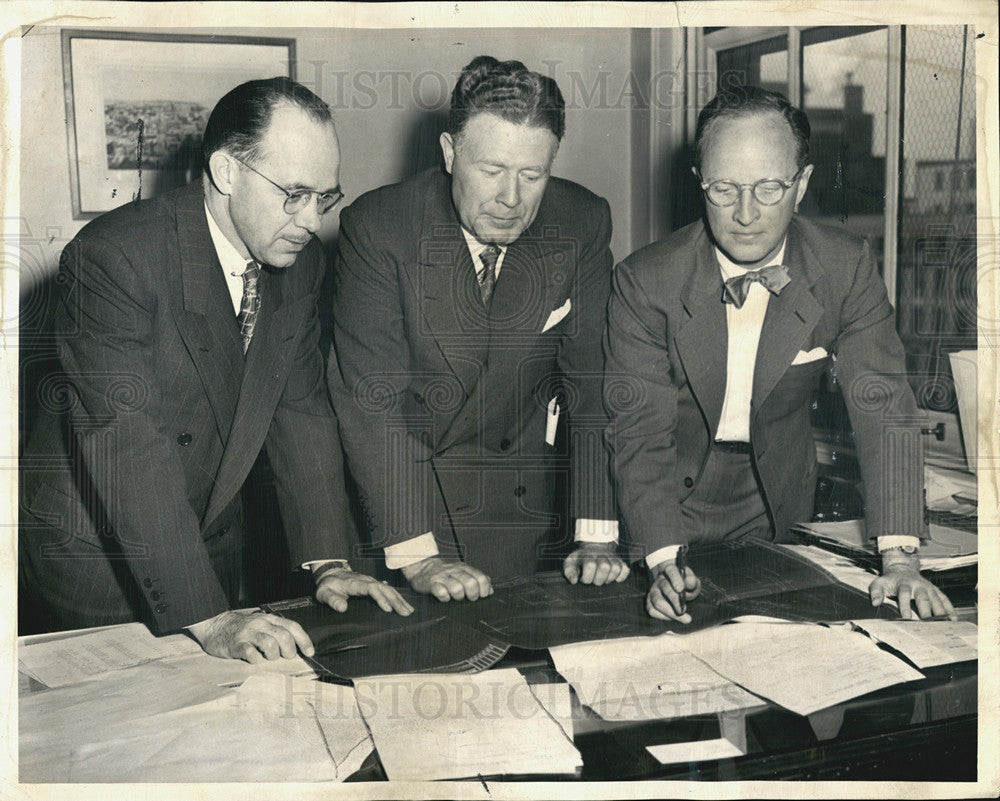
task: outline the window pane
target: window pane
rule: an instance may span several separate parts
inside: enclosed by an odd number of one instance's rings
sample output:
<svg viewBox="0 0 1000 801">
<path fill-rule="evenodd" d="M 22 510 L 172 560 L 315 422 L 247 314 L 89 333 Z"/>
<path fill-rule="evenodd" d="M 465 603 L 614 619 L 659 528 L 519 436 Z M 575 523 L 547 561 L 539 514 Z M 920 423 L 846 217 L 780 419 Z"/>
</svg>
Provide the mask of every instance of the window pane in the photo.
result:
<svg viewBox="0 0 1000 801">
<path fill-rule="evenodd" d="M 905 27 L 904 32 L 905 60 L 903 103 L 902 190 L 900 230 L 898 328 L 907 351 L 908 367 L 919 402 L 926 407 L 949 410 L 956 406 L 947 353 L 954 350 L 976 348 L 975 91 L 972 34 L 963 27 Z"/>
<path fill-rule="evenodd" d="M 816 29 L 802 34 L 803 107 L 807 112 L 811 127 L 811 159 L 815 167 L 807 195 L 800 207 L 801 213 L 844 228 L 868 239 L 881 271 L 884 260 L 886 103 L 888 33 L 885 28 L 845 34 L 843 30 Z"/>
<path fill-rule="evenodd" d="M 717 56 L 718 88 L 722 89 L 736 86 L 760 86 L 787 95 L 787 35 L 783 34 L 769 39 L 719 51 Z"/>
</svg>

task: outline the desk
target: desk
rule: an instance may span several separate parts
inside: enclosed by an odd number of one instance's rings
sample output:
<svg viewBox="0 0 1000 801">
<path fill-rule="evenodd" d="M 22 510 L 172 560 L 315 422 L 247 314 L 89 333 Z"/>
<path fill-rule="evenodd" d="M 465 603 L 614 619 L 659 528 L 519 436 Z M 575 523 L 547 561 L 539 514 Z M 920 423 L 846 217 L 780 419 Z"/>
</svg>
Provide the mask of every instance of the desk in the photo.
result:
<svg viewBox="0 0 1000 801">
<path fill-rule="evenodd" d="M 573 706 L 573 739 L 583 758 L 583 768 L 575 780 L 592 781 L 658 779 L 691 780 L 784 779 L 966 781 L 976 780 L 978 663 L 967 662 L 923 670 L 927 678 L 875 692 L 803 717 L 770 704 L 733 714 L 724 722 L 716 715 L 647 722 L 611 722 L 602 720 L 571 695 Z M 646 750 L 646 746 L 719 738 L 723 723 L 744 736 L 746 756 L 674 765 L 661 765 Z M 562 682 L 545 652 L 512 649 L 495 667 L 516 667 L 531 684 Z M 374 752 L 348 781 L 379 781 L 386 777 Z M 101 781 L 121 781 L 119 761 L 109 759 Z M 35 700 L 40 702 L 50 693 L 22 676 L 21 695 L 43 691 Z M 573 780 L 565 776 L 506 777 L 502 780 Z M 31 780 L 68 781 L 57 773 Z M 35 738 L 33 748 L 46 748 L 45 738 Z M 253 737 L 266 740 L 270 733 L 260 728 Z M 227 780 L 224 764 L 218 769 L 217 780 Z M 31 727 L 32 719 L 22 714 L 21 727 Z M 963 618 L 975 620 L 974 610 L 963 610 Z"/>
</svg>

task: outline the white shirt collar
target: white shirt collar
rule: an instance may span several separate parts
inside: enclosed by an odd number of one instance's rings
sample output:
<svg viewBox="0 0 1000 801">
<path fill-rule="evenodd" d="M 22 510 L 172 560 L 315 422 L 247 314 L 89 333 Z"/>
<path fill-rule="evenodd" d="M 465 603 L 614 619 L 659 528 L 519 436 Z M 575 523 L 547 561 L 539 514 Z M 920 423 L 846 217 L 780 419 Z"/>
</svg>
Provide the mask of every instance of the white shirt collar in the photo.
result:
<svg viewBox="0 0 1000 801">
<path fill-rule="evenodd" d="M 222 268 L 226 275 L 242 275 L 246 268 L 249 259 L 241 255 L 220 229 L 206 203 L 205 210 L 211 237 Z"/>
<path fill-rule="evenodd" d="M 478 256 L 489 246 L 482 243 L 472 234 L 463 227 L 460 226 L 473 260 L 473 264 L 476 266 L 477 270 L 482 266 Z M 502 245 L 498 245 L 501 259 L 504 254 L 507 246 Z"/>
<path fill-rule="evenodd" d="M 743 274 L 750 271 L 749 270 L 733 262 L 716 246 L 714 246 L 717 259 L 724 281 Z M 782 242 L 781 247 L 774 257 L 766 264 L 760 268 L 783 263 L 784 255 L 787 242 L 787 235 Z"/>
</svg>

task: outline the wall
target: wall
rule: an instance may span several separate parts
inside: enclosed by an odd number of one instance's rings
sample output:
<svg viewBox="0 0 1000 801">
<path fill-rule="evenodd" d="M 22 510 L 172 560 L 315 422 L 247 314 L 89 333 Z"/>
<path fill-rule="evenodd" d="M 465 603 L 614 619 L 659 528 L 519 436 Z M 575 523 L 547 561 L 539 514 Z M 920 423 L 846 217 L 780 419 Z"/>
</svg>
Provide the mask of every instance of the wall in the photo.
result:
<svg viewBox="0 0 1000 801">
<path fill-rule="evenodd" d="M 343 154 L 342 182 L 348 203 L 364 191 L 402 179 L 439 160 L 437 138 L 456 74 L 477 54 L 522 60 L 530 67 L 557 78 L 567 101 L 567 133 L 553 169 L 557 175 L 573 179 L 609 199 L 615 227 L 612 248 L 617 260 L 645 242 L 643 224 L 649 209 L 636 207 L 646 194 L 634 191 L 632 175 L 645 176 L 648 156 L 646 143 L 639 138 L 634 152 L 635 58 L 648 58 L 628 29 L 578 29 L 466 30 L 226 29 L 226 35 L 269 35 L 295 38 L 299 78 L 334 107 Z M 54 272 L 62 245 L 85 223 L 72 218 L 60 33 L 59 28 L 34 27 L 22 38 L 21 295 Z M 208 29 L 155 30 L 160 33 L 213 33 Z M 336 218 L 324 235 L 335 237 Z"/>
</svg>

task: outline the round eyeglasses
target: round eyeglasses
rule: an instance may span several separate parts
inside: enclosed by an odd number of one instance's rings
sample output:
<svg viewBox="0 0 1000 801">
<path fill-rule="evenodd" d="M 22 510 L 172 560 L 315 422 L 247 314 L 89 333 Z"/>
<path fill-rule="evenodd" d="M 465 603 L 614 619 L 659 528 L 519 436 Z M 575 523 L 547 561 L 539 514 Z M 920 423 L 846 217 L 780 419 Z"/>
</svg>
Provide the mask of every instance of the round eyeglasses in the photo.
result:
<svg viewBox="0 0 1000 801">
<path fill-rule="evenodd" d="M 307 207 L 313 195 L 317 197 L 317 213 L 321 216 L 328 212 L 342 200 L 344 195 L 339 188 L 331 192 L 321 193 L 311 190 L 304 190 L 290 191 L 242 160 L 234 156 L 233 158 L 245 167 L 271 183 L 285 195 L 284 210 L 288 215 L 294 215 Z"/>
<path fill-rule="evenodd" d="M 751 184 L 740 184 L 732 181 L 720 180 L 708 184 L 702 183 L 701 187 L 709 201 L 715 206 L 726 207 L 734 205 L 738 201 L 743 188 L 749 188 L 757 202 L 765 206 L 773 206 L 779 204 L 783 199 L 788 189 L 792 187 L 798 179 L 802 172 L 801 167 L 789 181 L 775 178 L 763 179 Z"/>
</svg>

